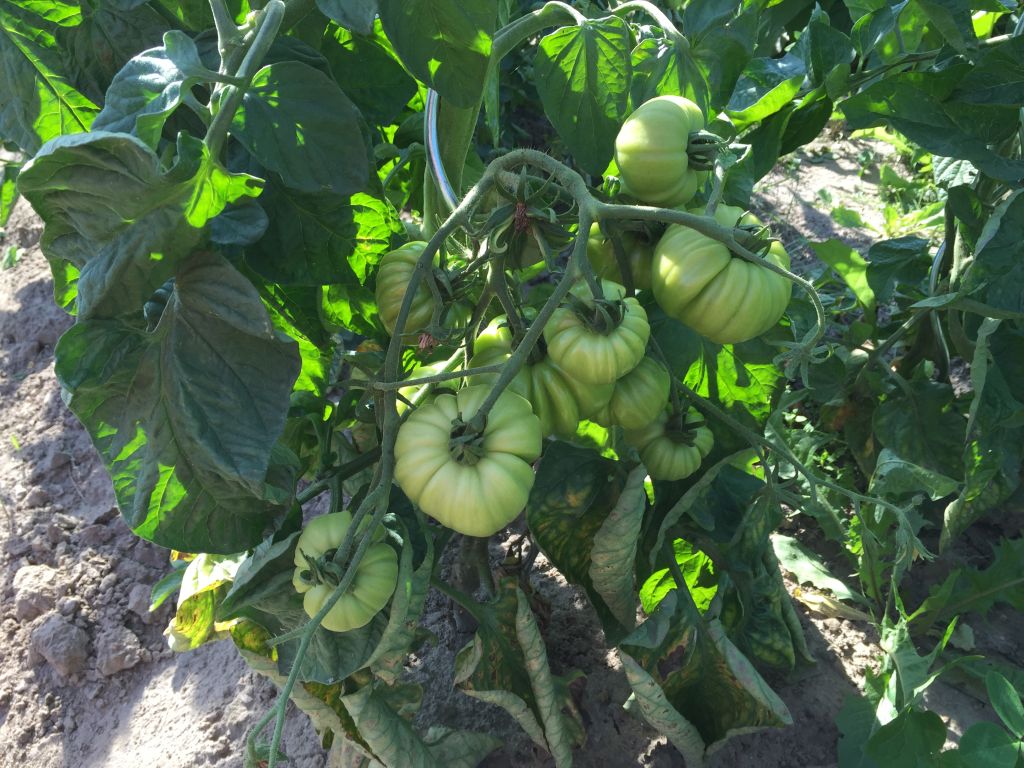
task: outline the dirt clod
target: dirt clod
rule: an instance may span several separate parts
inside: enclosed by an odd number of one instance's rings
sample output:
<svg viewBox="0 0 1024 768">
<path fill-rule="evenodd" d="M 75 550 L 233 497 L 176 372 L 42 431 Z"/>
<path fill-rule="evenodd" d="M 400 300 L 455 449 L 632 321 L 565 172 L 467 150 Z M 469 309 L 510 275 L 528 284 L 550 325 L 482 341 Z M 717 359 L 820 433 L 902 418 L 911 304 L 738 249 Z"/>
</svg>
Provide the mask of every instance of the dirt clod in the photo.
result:
<svg viewBox="0 0 1024 768">
<path fill-rule="evenodd" d="M 32 648 L 40 655 L 63 677 L 69 678 L 83 672 L 88 661 L 89 643 L 89 636 L 87 632 L 71 623 L 65 617 L 55 613 L 47 616 L 32 630 L 31 639 Z"/>
</svg>

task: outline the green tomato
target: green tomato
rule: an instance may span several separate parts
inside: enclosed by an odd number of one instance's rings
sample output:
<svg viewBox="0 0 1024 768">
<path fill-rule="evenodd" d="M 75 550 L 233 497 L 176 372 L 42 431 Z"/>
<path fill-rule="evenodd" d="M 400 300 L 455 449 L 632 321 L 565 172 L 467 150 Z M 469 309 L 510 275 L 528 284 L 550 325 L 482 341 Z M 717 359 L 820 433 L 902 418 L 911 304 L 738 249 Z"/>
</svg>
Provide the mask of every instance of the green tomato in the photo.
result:
<svg viewBox="0 0 1024 768">
<path fill-rule="evenodd" d="M 547 355 L 538 361 L 524 364 L 507 388 L 526 398 L 530 403 L 533 411 L 540 421 L 542 434 L 549 435 L 569 436 L 575 434 L 581 416 L 576 394 L 579 383 L 571 381 L 571 377 L 554 363 Z M 474 355 L 470 363 L 471 368 L 503 363 L 511 357 L 512 347 L 512 334 L 503 315 L 492 321 L 478 337 L 474 345 Z M 470 384 L 493 387 L 500 374 L 480 374 L 470 378 Z"/>
<path fill-rule="evenodd" d="M 791 283 L 786 278 L 734 255 L 720 242 L 681 225 L 671 225 L 655 247 L 652 285 L 655 298 L 664 311 L 719 344 L 738 343 L 759 336 L 774 327 L 784 313 L 791 295 Z M 734 226 L 738 223 L 757 223 L 752 216 L 736 216 L 738 209 L 720 205 L 715 218 L 725 226 Z M 789 256 L 777 240 L 769 247 L 765 260 L 787 269 L 790 264 Z"/>
<path fill-rule="evenodd" d="M 373 542 L 368 548 L 358 566 L 352 584 L 325 616 L 321 626 L 331 631 L 344 632 L 364 626 L 387 605 L 397 585 L 398 573 L 398 559 L 394 548 L 383 542 L 384 530 L 379 527 L 373 534 Z M 296 544 L 292 584 L 296 591 L 303 595 L 303 608 L 310 617 L 315 616 L 336 589 L 338 576 L 331 561 L 335 550 L 341 545 L 352 522 L 352 515 L 347 511 L 321 515 L 311 520 L 303 529 Z M 308 557 L 316 562 L 316 567 L 311 567 Z"/>
<path fill-rule="evenodd" d="M 602 289 L 606 299 L 618 302 L 621 319 L 612 327 L 602 327 L 581 316 L 568 305 L 557 308 L 544 328 L 544 337 L 550 357 L 557 366 L 584 384 L 611 384 L 634 368 L 643 358 L 650 332 L 646 312 L 634 297 L 625 298 L 625 289 L 618 284 L 604 279 Z M 581 282 L 571 290 L 588 310 L 596 307 L 595 302 L 587 285 Z"/>
<path fill-rule="evenodd" d="M 587 244 L 587 252 L 588 258 L 597 276 L 618 283 L 624 283 L 611 239 L 605 239 L 598 223 L 594 223 L 591 227 Z M 652 248 L 637 235 L 631 232 L 623 232 L 621 236 L 622 243 L 632 276 L 634 290 L 650 290 L 651 283 Z"/>
<path fill-rule="evenodd" d="M 628 443 L 636 447 L 650 477 L 657 480 L 681 480 L 693 474 L 700 466 L 702 459 L 709 454 L 713 446 L 713 433 L 705 426 L 687 427 L 703 420 L 692 407 L 683 420 L 677 416 L 671 419 L 664 410 L 657 419 L 640 430 L 626 431 L 625 436 Z"/>
<path fill-rule="evenodd" d="M 671 382 L 669 372 L 662 364 L 650 357 L 645 357 L 638 366 L 616 382 L 613 394 L 608 405 L 595 421 L 606 426 L 618 425 L 627 430 L 639 430 L 655 421 L 668 404 Z"/>
<path fill-rule="evenodd" d="M 458 379 L 433 384 L 417 385 L 412 385 L 400 388 L 397 392 L 402 396 L 397 399 L 396 406 L 399 415 L 403 414 L 410 407 L 404 400 L 410 400 L 424 387 L 428 390 L 421 398 L 417 406 L 428 404 L 442 391 L 455 391 L 458 386 Z M 447 362 L 443 360 L 413 368 L 407 377 L 411 379 L 422 378 L 443 373 Z"/>
<path fill-rule="evenodd" d="M 514 520 L 526 505 L 534 480 L 532 464 L 541 454 L 542 434 L 539 421 L 527 400 L 508 389 L 502 393 L 488 415 L 482 434 L 467 442 L 463 421 L 472 419 L 490 392 L 487 386 L 470 386 L 453 395 L 441 394 L 430 404 L 414 410 L 399 429 L 395 446 L 395 480 L 408 497 L 426 513 L 448 528 L 470 536 L 490 536 Z"/>
<path fill-rule="evenodd" d="M 690 134 L 705 128 L 704 115 L 695 103 L 685 98 L 676 96 L 658 96 L 644 103 L 627 118 L 620 130 L 615 141 L 615 158 L 625 192 L 644 202 L 665 207 L 678 207 L 690 201 L 707 177 L 707 173 L 691 169 L 688 151 Z"/>
<path fill-rule="evenodd" d="M 427 243 L 420 241 L 413 241 L 384 255 L 379 264 L 376 280 L 376 300 L 381 321 L 389 334 L 393 334 L 403 301 L 416 264 Z M 431 321 L 434 307 L 434 300 L 426 281 L 421 281 L 416 291 L 405 326 L 402 342 L 413 343 L 417 340 L 420 331 L 426 328 Z"/>
</svg>

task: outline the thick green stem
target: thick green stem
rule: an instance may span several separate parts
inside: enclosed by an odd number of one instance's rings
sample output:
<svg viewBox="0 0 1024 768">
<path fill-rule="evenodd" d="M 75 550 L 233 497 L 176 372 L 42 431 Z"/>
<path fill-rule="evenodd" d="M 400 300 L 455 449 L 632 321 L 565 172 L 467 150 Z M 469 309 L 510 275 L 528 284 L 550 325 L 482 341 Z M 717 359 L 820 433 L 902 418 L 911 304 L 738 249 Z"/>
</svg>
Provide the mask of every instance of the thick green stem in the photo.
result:
<svg viewBox="0 0 1024 768">
<path fill-rule="evenodd" d="M 296 496 L 296 502 L 301 505 L 308 502 L 322 493 L 330 487 L 331 483 L 337 479 L 344 480 L 356 474 L 379 460 L 380 456 L 380 449 L 379 447 L 366 452 L 355 459 L 340 466 L 332 468 L 330 472 L 323 477 L 315 481 Z"/>
<path fill-rule="evenodd" d="M 689 49 L 689 43 L 673 21 L 661 10 L 655 5 L 647 0 L 629 0 L 609 10 L 616 15 L 635 10 L 639 10 L 645 13 L 671 38 L 677 43 L 681 41 L 685 48 Z"/>
<path fill-rule="evenodd" d="M 210 6 L 218 38 L 218 51 L 220 55 L 221 63 L 220 70 L 221 74 L 229 74 L 229 71 L 225 69 L 232 52 L 242 44 L 242 37 L 228 10 L 224 0 L 210 0 Z"/>
<path fill-rule="evenodd" d="M 226 88 L 222 97 L 220 107 L 211 124 L 205 139 L 211 157 L 218 158 L 225 141 L 235 113 L 241 104 L 245 91 L 274 41 L 284 16 L 285 7 L 281 0 L 271 0 L 258 18 L 253 41 L 235 75 L 244 83 L 244 87 L 230 86 Z"/>
</svg>

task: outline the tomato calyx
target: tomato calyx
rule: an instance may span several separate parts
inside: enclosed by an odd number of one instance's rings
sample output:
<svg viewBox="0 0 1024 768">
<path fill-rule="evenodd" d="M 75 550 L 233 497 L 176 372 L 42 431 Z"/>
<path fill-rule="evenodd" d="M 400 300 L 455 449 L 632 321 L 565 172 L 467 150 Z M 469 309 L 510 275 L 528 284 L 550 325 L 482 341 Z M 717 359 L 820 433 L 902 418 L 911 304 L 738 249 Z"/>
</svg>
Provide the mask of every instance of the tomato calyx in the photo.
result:
<svg viewBox="0 0 1024 768">
<path fill-rule="evenodd" d="M 338 549 L 332 548 L 323 553 L 318 557 L 314 557 L 303 551 L 301 553 L 307 564 L 308 568 L 300 571 L 299 578 L 304 582 L 312 586 L 327 584 L 333 588 L 338 586 L 343 578 L 347 563 L 337 563 L 333 560 Z"/>
<path fill-rule="evenodd" d="M 725 142 L 719 135 L 703 129 L 690 133 L 687 147 L 687 153 L 689 160 L 689 169 L 696 171 L 709 171 L 713 169 L 717 155 Z"/>
<path fill-rule="evenodd" d="M 686 411 L 682 411 L 669 414 L 665 423 L 664 434 L 673 444 L 694 447 L 697 431 L 706 425 L 702 417 L 688 417 Z"/>
<path fill-rule="evenodd" d="M 567 302 L 572 310 L 588 328 L 603 335 L 610 335 L 622 322 L 625 315 L 625 304 L 619 299 L 614 300 L 593 298 L 587 301 L 571 294 L 567 298 Z"/>
<path fill-rule="evenodd" d="M 479 429 L 471 423 L 463 420 L 461 416 L 452 422 L 449 441 L 449 453 L 453 460 L 467 466 L 475 466 L 486 454 L 483 445 L 483 428 Z"/>
</svg>

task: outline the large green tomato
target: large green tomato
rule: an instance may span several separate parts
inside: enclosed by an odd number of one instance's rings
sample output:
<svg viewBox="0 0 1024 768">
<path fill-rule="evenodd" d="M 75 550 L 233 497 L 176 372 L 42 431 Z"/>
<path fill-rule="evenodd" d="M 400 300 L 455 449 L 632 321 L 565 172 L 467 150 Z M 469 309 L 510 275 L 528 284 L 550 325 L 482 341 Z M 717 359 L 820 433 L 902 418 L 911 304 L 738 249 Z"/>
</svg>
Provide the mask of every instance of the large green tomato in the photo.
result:
<svg viewBox="0 0 1024 768">
<path fill-rule="evenodd" d="M 664 411 L 654 422 L 639 430 L 625 432 L 626 440 L 637 449 L 650 477 L 659 480 L 680 480 L 693 474 L 700 466 L 702 459 L 710 453 L 713 443 L 713 434 L 704 424 L 696 428 L 690 426 L 703 420 L 692 407 L 686 414 L 685 421 L 678 416 L 671 417 Z"/>
<path fill-rule="evenodd" d="M 593 420 L 606 426 L 618 425 L 627 430 L 640 430 L 655 421 L 668 404 L 671 382 L 669 372 L 662 364 L 650 357 L 645 357 L 639 365 L 616 382 L 613 394 L 607 408 Z"/>
<path fill-rule="evenodd" d="M 534 413 L 540 421 L 543 434 L 565 436 L 575 434 L 579 421 L 586 417 L 581 414 L 575 391 L 582 385 L 573 380 L 546 355 L 542 359 L 524 365 L 510 384 L 509 389 L 525 397 L 531 404 Z M 474 346 L 474 355 L 470 363 L 471 368 L 503 363 L 510 358 L 512 350 L 512 334 L 503 315 L 493 320 L 477 339 Z M 469 383 L 493 386 L 499 374 L 481 374 L 471 378 Z M 587 407 L 591 407 L 592 395 L 586 398 Z"/>
<path fill-rule="evenodd" d="M 571 306 L 562 306 L 555 310 L 543 331 L 549 355 L 557 366 L 584 384 L 611 384 L 634 368 L 643 357 L 651 333 L 646 312 L 634 297 L 625 297 L 625 289 L 619 284 L 604 280 L 601 286 L 606 299 L 616 303 L 615 311 L 621 315 L 617 322 L 609 326 L 596 310 L 596 304 L 588 286 L 582 282 L 571 290 L 587 310 L 584 318 Z"/>
<path fill-rule="evenodd" d="M 690 134 L 702 130 L 705 125 L 703 113 L 695 103 L 685 98 L 676 96 L 658 96 L 644 103 L 627 118 L 620 130 L 615 141 L 615 158 L 625 192 L 644 202 L 665 207 L 678 207 L 690 201 L 707 177 L 707 173 L 691 169 L 688 151 Z"/>
<path fill-rule="evenodd" d="M 591 227 L 587 244 L 587 255 L 597 277 L 619 283 L 624 283 L 612 241 L 604 236 L 598 223 L 594 223 Z M 621 236 L 622 245 L 630 268 L 634 290 L 647 290 L 651 289 L 652 247 L 637 235 L 631 232 L 623 232 Z"/>
<path fill-rule="evenodd" d="M 415 266 L 427 243 L 420 241 L 413 241 L 384 255 L 379 264 L 376 280 L 376 300 L 381 320 L 389 334 L 393 334 L 400 310 Z M 419 331 L 426 328 L 431 321 L 434 308 L 434 300 L 426 281 L 421 281 L 416 291 L 405 326 L 403 341 L 413 343 L 417 339 Z"/>
<path fill-rule="evenodd" d="M 742 342 L 765 333 L 780 320 L 789 302 L 792 284 L 786 278 L 758 265 L 735 256 L 721 243 L 682 225 L 671 225 L 655 247 L 652 287 L 656 299 L 664 311 L 713 341 L 723 344 Z M 715 217 L 723 226 L 757 222 L 734 207 L 720 206 Z M 773 242 L 764 259 L 787 269 L 790 264 L 789 256 L 779 242 Z"/>
<path fill-rule="evenodd" d="M 335 551 L 341 544 L 352 522 L 352 515 L 347 511 L 320 515 L 310 521 L 303 529 L 297 541 L 294 559 L 295 568 L 292 581 L 295 590 L 303 595 L 303 608 L 310 617 L 315 616 L 337 587 L 342 572 L 332 561 Z M 398 558 L 394 549 L 382 541 L 385 532 L 379 527 L 373 537 L 374 542 L 369 546 L 358 566 L 352 584 L 325 616 L 321 626 L 331 631 L 344 632 L 364 626 L 386 606 L 396 588 L 398 576 Z"/>
<path fill-rule="evenodd" d="M 540 456 L 543 438 L 538 418 L 533 413 L 529 402 L 515 392 L 503 391 L 488 415 L 482 434 L 472 438 L 463 422 L 473 418 L 491 390 L 485 386 L 470 386 L 454 394 L 440 394 L 431 404 L 415 409 L 399 429 L 395 447 L 395 480 L 408 497 L 426 513 L 448 528 L 470 536 L 489 536 L 510 523 L 524 508 L 534 481 L 532 463 Z"/>
</svg>

